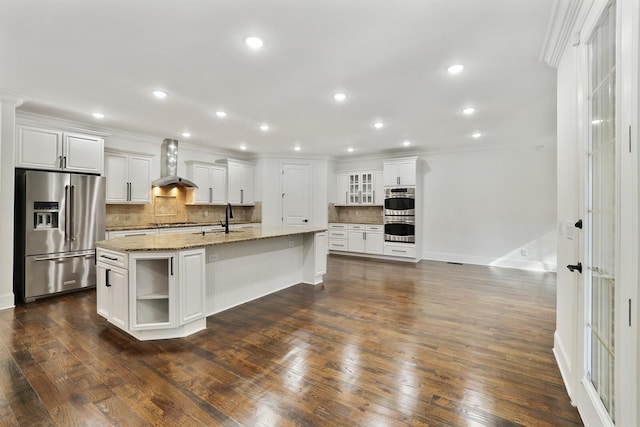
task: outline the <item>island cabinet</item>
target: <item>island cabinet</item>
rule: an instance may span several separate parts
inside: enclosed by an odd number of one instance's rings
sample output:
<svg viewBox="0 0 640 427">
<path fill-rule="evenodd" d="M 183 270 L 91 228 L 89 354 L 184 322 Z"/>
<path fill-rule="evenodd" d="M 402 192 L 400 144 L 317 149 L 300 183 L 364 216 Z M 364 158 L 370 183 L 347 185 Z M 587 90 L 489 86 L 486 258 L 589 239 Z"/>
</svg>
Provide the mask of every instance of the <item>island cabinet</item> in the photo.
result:
<svg viewBox="0 0 640 427">
<path fill-rule="evenodd" d="M 159 234 L 112 239 L 96 242 L 98 269 L 97 309 L 101 316 L 139 340 L 177 338 L 189 335 L 206 328 L 206 317 L 291 286 L 304 283 L 316 285 L 322 282 L 327 270 L 327 246 L 328 234 L 325 228 L 307 226 L 275 226 L 233 229 L 228 235 L 219 231 L 208 233 Z"/>
<path fill-rule="evenodd" d="M 112 323 L 140 340 L 163 339 L 185 336 L 205 328 L 205 297 L 204 258 L 205 252 L 203 248 L 170 252 L 138 252 L 126 253 L 98 248 L 97 252 L 98 282 L 97 287 L 98 313 Z"/>
<path fill-rule="evenodd" d="M 103 249 L 97 250 L 97 280 L 96 284 L 97 298 L 97 313 L 102 316 L 110 322 L 121 329 L 127 330 L 129 326 L 129 290 L 127 264 L 127 255 L 120 253 Z"/>
</svg>

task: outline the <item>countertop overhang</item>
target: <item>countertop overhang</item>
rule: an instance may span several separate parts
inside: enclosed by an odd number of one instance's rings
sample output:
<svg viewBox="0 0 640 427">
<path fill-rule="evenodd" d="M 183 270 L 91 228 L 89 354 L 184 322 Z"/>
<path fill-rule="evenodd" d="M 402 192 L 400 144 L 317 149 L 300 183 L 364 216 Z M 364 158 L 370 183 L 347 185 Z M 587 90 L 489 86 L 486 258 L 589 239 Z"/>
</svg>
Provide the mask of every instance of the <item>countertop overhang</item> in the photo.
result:
<svg viewBox="0 0 640 427">
<path fill-rule="evenodd" d="M 227 235 L 220 231 L 203 233 L 197 233 L 191 232 L 175 234 L 157 234 L 142 236 L 121 237 L 97 242 L 95 247 L 125 252 L 150 251 L 171 251 L 204 247 L 208 246 L 265 239 L 326 231 L 325 227 L 299 226 L 261 226 L 232 230 Z"/>
</svg>

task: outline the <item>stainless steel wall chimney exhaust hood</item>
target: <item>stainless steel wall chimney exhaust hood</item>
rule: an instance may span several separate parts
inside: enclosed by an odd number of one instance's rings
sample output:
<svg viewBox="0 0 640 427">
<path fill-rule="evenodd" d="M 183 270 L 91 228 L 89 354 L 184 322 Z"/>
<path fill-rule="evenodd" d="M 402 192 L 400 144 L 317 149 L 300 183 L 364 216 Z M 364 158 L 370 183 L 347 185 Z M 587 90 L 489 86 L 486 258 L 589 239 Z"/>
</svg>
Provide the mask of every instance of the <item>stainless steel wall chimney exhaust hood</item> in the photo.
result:
<svg viewBox="0 0 640 427">
<path fill-rule="evenodd" d="M 190 180 L 177 176 L 178 158 L 178 141 L 174 139 L 164 139 L 162 144 L 161 163 L 161 178 L 153 181 L 151 186 L 166 187 L 198 188 L 198 186 Z"/>
</svg>

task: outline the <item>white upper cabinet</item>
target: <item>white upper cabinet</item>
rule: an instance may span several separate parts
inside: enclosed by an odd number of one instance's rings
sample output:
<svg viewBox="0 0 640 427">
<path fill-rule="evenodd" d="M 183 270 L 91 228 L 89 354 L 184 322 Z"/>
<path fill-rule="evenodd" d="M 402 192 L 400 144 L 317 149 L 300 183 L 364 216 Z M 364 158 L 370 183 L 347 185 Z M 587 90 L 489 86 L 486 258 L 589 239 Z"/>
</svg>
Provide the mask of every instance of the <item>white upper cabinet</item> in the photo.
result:
<svg viewBox="0 0 640 427">
<path fill-rule="evenodd" d="M 254 164 L 230 159 L 226 159 L 221 162 L 227 165 L 227 202 L 233 205 L 248 205 L 250 206 L 255 204 L 254 195 Z"/>
<path fill-rule="evenodd" d="M 335 203 L 337 206 L 360 205 L 383 205 L 383 194 L 382 172 L 364 171 L 366 172 L 354 172 L 340 173 L 336 175 L 336 199 Z"/>
<path fill-rule="evenodd" d="M 382 206 L 384 205 L 384 186 L 383 171 L 374 172 L 374 182 L 373 201 L 373 205 L 377 205 Z"/>
<path fill-rule="evenodd" d="M 349 196 L 349 174 L 343 173 L 336 175 L 336 194 L 335 205 L 343 206 L 348 204 Z"/>
<path fill-rule="evenodd" d="M 105 152 L 106 199 L 106 203 L 111 204 L 151 204 L 151 156 L 118 152 Z"/>
<path fill-rule="evenodd" d="M 191 161 L 187 161 L 187 178 L 193 181 L 199 188 L 188 191 L 187 198 L 187 204 L 221 205 L 226 203 L 226 192 L 227 188 L 226 181 L 226 168 L 222 166 L 201 162 Z"/>
<path fill-rule="evenodd" d="M 417 158 L 411 158 L 388 160 L 384 161 L 383 169 L 384 179 L 384 186 L 416 186 L 416 176 L 417 172 L 416 168 L 417 164 Z"/>
<path fill-rule="evenodd" d="M 60 170 L 84 173 L 101 174 L 103 170 L 104 139 L 99 136 L 75 132 L 67 132 L 59 130 L 18 124 L 17 129 L 17 141 L 15 167 L 51 170 Z"/>
</svg>

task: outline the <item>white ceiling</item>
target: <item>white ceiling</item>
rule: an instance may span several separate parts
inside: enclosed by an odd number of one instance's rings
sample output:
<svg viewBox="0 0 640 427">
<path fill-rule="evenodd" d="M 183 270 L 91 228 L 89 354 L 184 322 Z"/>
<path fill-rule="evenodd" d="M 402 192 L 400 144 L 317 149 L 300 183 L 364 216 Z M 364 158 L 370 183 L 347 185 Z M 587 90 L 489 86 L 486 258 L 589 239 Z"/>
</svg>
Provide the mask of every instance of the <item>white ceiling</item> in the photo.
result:
<svg viewBox="0 0 640 427">
<path fill-rule="evenodd" d="M 400 142 L 409 138 L 412 151 L 457 149 L 480 145 L 552 144 L 555 140 L 555 71 L 538 60 L 553 0 L 160 0 L 0 0 L 0 89 L 29 98 L 20 110 L 97 124 L 91 113 L 98 111 L 105 115 L 99 126 L 188 141 L 179 134 L 186 130 L 192 133 L 189 143 L 235 150 L 244 142 L 250 152 L 261 154 L 290 154 L 297 143 L 306 155 L 350 156 L 407 150 Z M 262 36 L 266 44 L 259 52 L 248 49 L 242 41 L 248 35 Z M 445 68 L 460 62 L 466 69 L 454 77 Z M 155 89 L 165 89 L 170 95 L 160 102 L 150 94 Z M 338 105 L 331 96 L 339 90 L 348 94 L 348 100 Z M 461 108 L 471 105 L 478 109 L 473 116 L 462 115 Z M 387 124 L 379 131 L 371 126 L 377 119 Z M 214 116 L 219 108 L 229 113 L 224 120 Z M 273 127 L 266 133 L 258 128 L 264 121 Z M 477 141 L 470 136 L 475 130 L 484 133 Z"/>
</svg>

